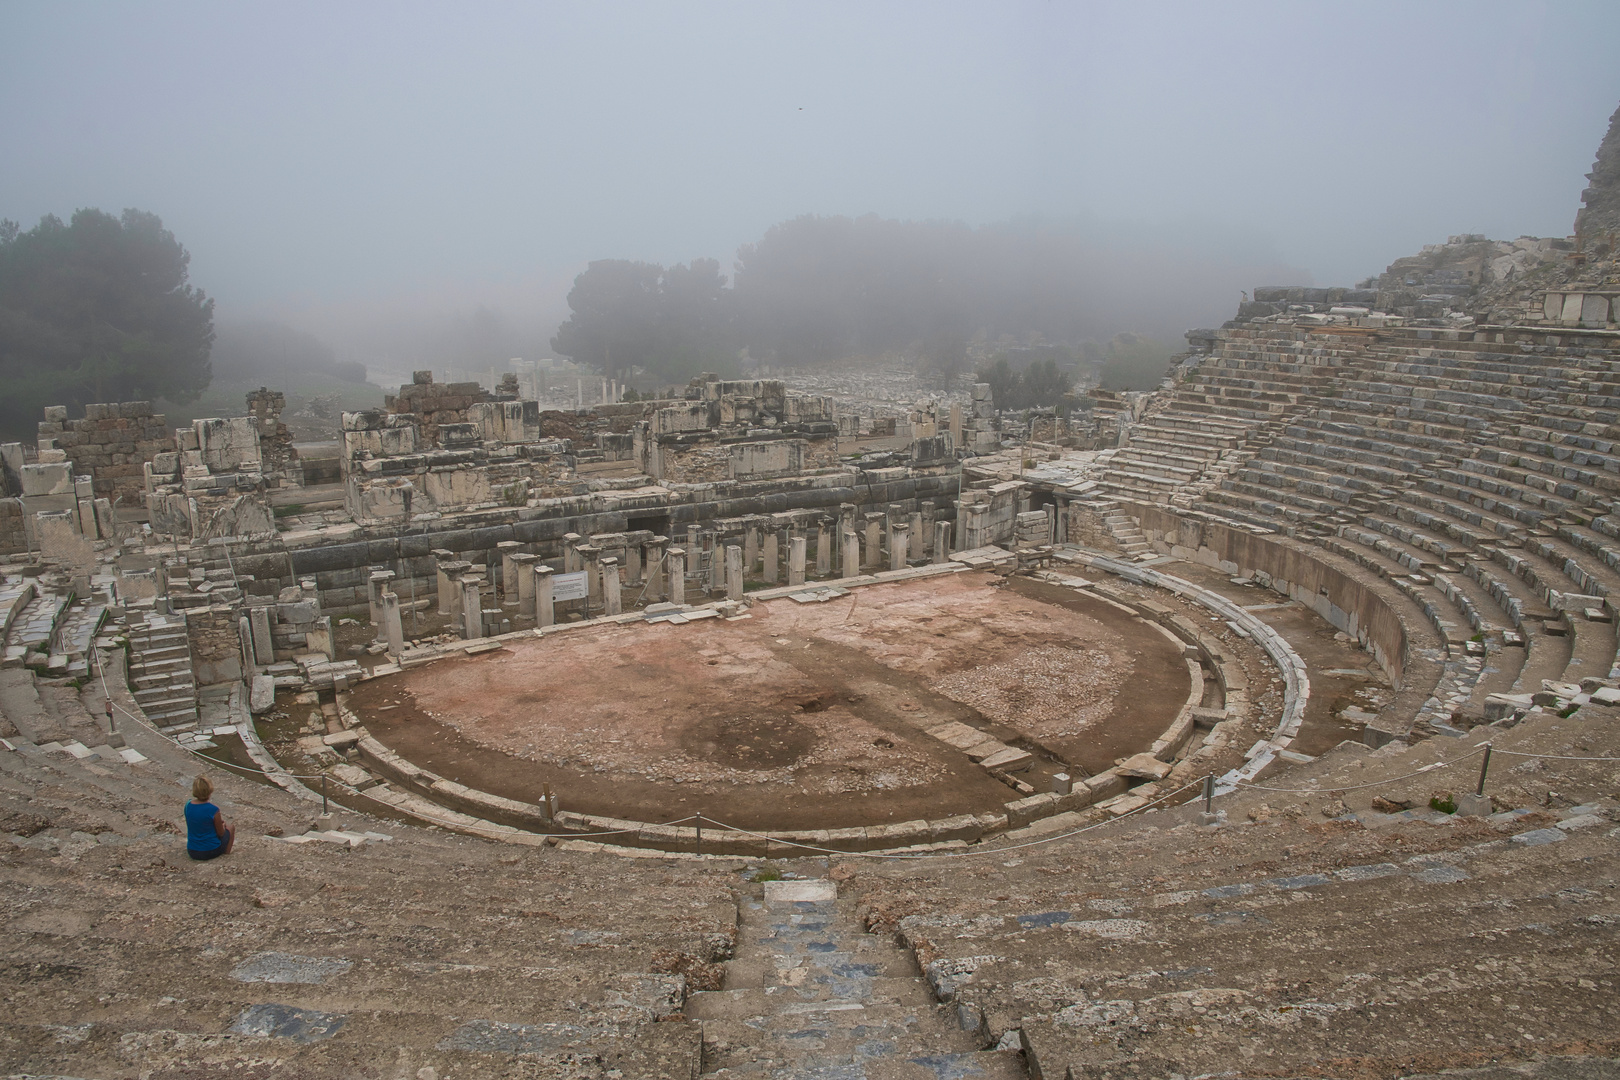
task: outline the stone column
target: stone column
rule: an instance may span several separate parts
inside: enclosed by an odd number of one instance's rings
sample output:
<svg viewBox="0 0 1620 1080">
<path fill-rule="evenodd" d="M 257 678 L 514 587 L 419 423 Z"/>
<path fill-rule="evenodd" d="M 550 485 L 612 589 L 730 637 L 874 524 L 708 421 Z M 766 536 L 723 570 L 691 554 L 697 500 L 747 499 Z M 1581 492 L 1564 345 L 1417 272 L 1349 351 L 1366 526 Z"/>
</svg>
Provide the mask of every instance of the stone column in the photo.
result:
<svg viewBox="0 0 1620 1080">
<path fill-rule="evenodd" d="M 605 558 L 600 560 L 603 588 L 603 615 L 617 615 L 622 613 L 621 587 L 618 560 L 614 558 Z"/>
<path fill-rule="evenodd" d="M 839 512 L 838 523 L 835 530 L 835 534 L 838 538 L 838 558 L 841 558 L 843 531 L 847 529 L 852 529 L 858 532 L 862 529 L 862 525 L 857 505 L 849 503 L 841 503 Z"/>
<path fill-rule="evenodd" d="M 454 553 L 446 549 L 434 549 L 432 553 L 436 561 L 438 594 L 438 608 L 441 613 L 448 613 L 458 602 L 453 598 L 459 595 L 459 587 L 454 586 L 445 568 L 455 561 Z"/>
<path fill-rule="evenodd" d="M 255 661 L 250 622 L 246 615 L 239 615 L 238 620 L 238 644 L 243 676 L 245 680 L 250 687 L 256 675 Z"/>
<path fill-rule="evenodd" d="M 893 526 L 891 537 L 890 562 L 890 569 L 896 571 L 905 569 L 910 548 L 909 537 L 909 525 L 902 523 L 898 523 Z"/>
<path fill-rule="evenodd" d="M 925 549 L 927 537 L 923 527 L 923 514 L 919 511 L 911 514 L 909 521 L 909 536 L 910 546 L 908 556 L 909 560 L 915 561 L 924 559 L 927 553 Z"/>
<path fill-rule="evenodd" d="M 668 594 L 669 602 L 682 606 L 686 604 L 685 593 L 686 549 L 681 547 L 670 547 L 666 553 L 668 572 Z"/>
<path fill-rule="evenodd" d="M 537 626 L 544 627 L 554 625 L 554 614 L 552 577 L 554 572 L 552 567 L 542 564 L 538 564 L 533 567 L 534 581 L 534 600 Z"/>
<path fill-rule="evenodd" d="M 816 577 L 821 578 L 827 577 L 831 574 L 832 558 L 831 546 L 832 540 L 832 532 L 830 528 L 830 518 L 823 517 L 818 525 L 816 553 Z"/>
<path fill-rule="evenodd" d="M 745 572 L 751 572 L 758 565 L 759 557 L 759 548 L 758 529 L 752 525 L 746 525 L 744 532 L 744 544 L 743 548 L 744 568 Z"/>
<path fill-rule="evenodd" d="M 480 585 L 483 579 L 473 575 L 464 577 L 461 581 L 462 591 L 462 634 L 464 639 L 472 640 L 483 636 L 483 611 Z"/>
<path fill-rule="evenodd" d="M 368 581 L 368 603 L 371 625 L 374 630 L 374 639 L 381 640 L 383 636 L 383 629 L 381 619 L 381 594 L 387 586 L 396 576 L 393 571 L 372 571 Z"/>
<path fill-rule="evenodd" d="M 949 561 L 950 555 L 950 540 L 951 526 L 948 521 L 936 521 L 934 525 L 934 549 L 932 560 L 934 564 L 939 564 Z"/>
<path fill-rule="evenodd" d="M 725 553 L 726 587 L 728 599 L 741 600 L 744 594 L 743 581 L 743 549 L 735 545 L 726 545 Z"/>
<path fill-rule="evenodd" d="M 883 526 L 885 522 L 885 515 L 881 513 L 870 513 L 865 516 L 865 548 L 863 565 L 872 568 L 882 568 L 882 556 L 881 547 Z"/>
<path fill-rule="evenodd" d="M 512 556 L 522 549 L 523 545 L 514 540 L 503 540 L 495 545 L 495 554 L 500 557 L 501 577 L 500 593 L 497 599 L 502 604 L 517 604 L 517 573 L 512 566 Z M 493 564 L 489 567 L 490 577 L 495 577 L 495 568 Z"/>
<path fill-rule="evenodd" d="M 463 580 L 472 563 L 463 561 L 457 561 L 442 565 L 441 569 L 448 579 L 450 590 L 450 607 L 447 612 L 440 611 L 451 619 L 453 624 L 459 623 L 463 617 L 463 601 L 464 597 Z"/>
<path fill-rule="evenodd" d="M 249 610 L 250 629 L 253 640 L 255 661 L 259 664 L 267 666 L 275 662 L 273 641 L 270 618 L 270 608 L 261 606 Z"/>
<path fill-rule="evenodd" d="M 571 573 L 580 571 L 583 567 L 583 561 L 578 552 L 578 547 L 585 542 L 585 538 L 576 533 L 568 533 L 563 536 L 563 545 L 564 573 Z"/>
<path fill-rule="evenodd" d="M 858 535 L 853 528 L 845 528 L 842 534 L 842 577 L 849 578 L 859 576 L 860 572 L 859 547 Z"/>
<path fill-rule="evenodd" d="M 587 606 L 599 606 L 601 601 L 601 548 L 588 544 L 582 544 L 575 549 L 583 563 L 587 584 Z"/>
<path fill-rule="evenodd" d="M 763 547 L 763 570 L 762 575 L 765 581 L 773 585 L 777 583 L 779 570 L 779 562 L 780 540 L 777 530 L 772 528 L 765 531 Z"/>
<path fill-rule="evenodd" d="M 520 617 L 535 618 L 535 583 L 533 567 L 538 561 L 538 556 L 525 553 L 518 553 L 511 556 L 511 561 L 516 578 L 518 613 Z"/>
<path fill-rule="evenodd" d="M 647 602 L 656 602 L 663 599 L 664 591 L 663 572 L 664 554 L 670 543 L 669 538 L 662 536 L 655 536 L 644 545 L 645 559 L 645 587 L 643 595 Z"/>
<path fill-rule="evenodd" d="M 625 550 L 626 559 L 625 568 L 625 584 L 632 585 L 641 583 L 643 579 L 643 562 L 641 546 L 633 542 L 627 542 Z"/>
<path fill-rule="evenodd" d="M 712 538 L 711 551 L 709 588 L 711 592 L 716 592 L 726 588 L 726 575 L 724 549 L 720 535 L 717 531 Z"/>
<path fill-rule="evenodd" d="M 405 645 L 399 598 L 392 590 L 384 590 L 380 596 L 380 611 L 382 626 L 382 633 L 387 643 L 387 653 L 397 660 L 402 656 Z"/>
<path fill-rule="evenodd" d="M 791 538 L 789 542 L 788 577 L 788 585 L 793 586 L 805 584 L 805 576 L 807 540 L 803 537 L 796 536 Z"/>
</svg>

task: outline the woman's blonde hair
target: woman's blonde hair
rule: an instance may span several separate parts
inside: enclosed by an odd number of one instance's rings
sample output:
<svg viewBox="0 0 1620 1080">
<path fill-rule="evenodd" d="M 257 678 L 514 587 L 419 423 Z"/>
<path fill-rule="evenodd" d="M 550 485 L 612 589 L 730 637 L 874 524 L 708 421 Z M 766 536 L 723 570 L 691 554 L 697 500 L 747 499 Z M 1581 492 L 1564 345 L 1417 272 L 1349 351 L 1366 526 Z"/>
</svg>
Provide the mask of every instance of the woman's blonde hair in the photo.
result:
<svg viewBox="0 0 1620 1080">
<path fill-rule="evenodd" d="M 195 800 L 205 801 L 210 797 L 214 789 L 212 782 L 204 775 L 200 774 L 195 777 L 192 786 L 192 795 Z"/>
</svg>

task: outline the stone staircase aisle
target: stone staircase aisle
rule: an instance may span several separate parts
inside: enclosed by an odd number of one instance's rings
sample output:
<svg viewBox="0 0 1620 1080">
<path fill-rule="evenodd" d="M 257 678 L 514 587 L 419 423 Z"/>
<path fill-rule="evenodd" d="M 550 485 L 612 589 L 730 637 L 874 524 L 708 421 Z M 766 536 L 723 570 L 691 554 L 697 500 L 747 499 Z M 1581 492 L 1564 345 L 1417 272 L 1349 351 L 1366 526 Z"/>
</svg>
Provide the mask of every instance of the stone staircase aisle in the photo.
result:
<svg viewBox="0 0 1620 1080">
<path fill-rule="evenodd" d="M 198 721 L 197 696 L 184 615 L 167 616 L 151 614 L 144 623 L 129 626 L 128 634 L 131 645 L 130 682 L 133 693 L 148 718 L 167 734 L 174 734 L 194 728 Z"/>
<path fill-rule="evenodd" d="M 792 1078 L 796 1080 L 1013 1080 L 1027 1076 L 1018 1052 L 980 1050 L 978 1013 L 964 1031 L 955 1011 L 937 1005 L 909 955 L 887 940 L 866 932 L 851 900 L 838 900 L 836 883 L 826 880 L 764 882 L 761 892 L 741 901 L 736 956 L 727 966 L 724 989 L 689 995 L 686 1016 L 702 1021 L 704 1030 L 704 1075 L 719 1078 Z"/>
<path fill-rule="evenodd" d="M 1156 553 L 1144 534 L 1134 520 L 1117 508 L 1104 512 L 1103 521 L 1121 551 L 1132 559 L 1145 559 L 1155 557 Z"/>
</svg>

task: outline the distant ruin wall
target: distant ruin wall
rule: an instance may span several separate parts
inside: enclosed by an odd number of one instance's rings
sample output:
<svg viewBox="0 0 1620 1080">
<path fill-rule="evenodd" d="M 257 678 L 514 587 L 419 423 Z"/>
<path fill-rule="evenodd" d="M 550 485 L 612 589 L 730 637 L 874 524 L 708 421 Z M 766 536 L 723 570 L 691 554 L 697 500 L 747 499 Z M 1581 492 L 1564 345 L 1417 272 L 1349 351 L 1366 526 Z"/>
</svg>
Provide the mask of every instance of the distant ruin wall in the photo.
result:
<svg viewBox="0 0 1620 1080">
<path fill-rule="evenodd" d="M 289 543 L 284 538 L 231 545 L 231 567 L 243 578 L 247 595 L 268 600 L 304 579 L 315 580 L 320 609 L 333 617 L 368 615 L 367 586 L 371 570 L 391 570 L 397 575 L 392 588 L 407 602 L 437 594 L 435 549 L 449 550 L 473 564 L 499 565 L 498 543 L 516 540 L 527 552 L 560 562 L 564 536 L 630 532 L 632 519 L 666 516 L 671 536 L 683 537 L 688 526 L 712 527 L 714 520 L 814 509 L 836 515 L 842 503 L 880 509 L 917 499 L 950 503 L 958 494 L 959 473 L 886 478 L 870 472 L 871 482 L 850 487 L 848 474 L 749 485 L 727 484 L 678 501 L 587 495 L 558 500 L 541 507 L 484 511 L 448 522 L 358 526 L 348 541 L 334 544 L 315 534 Z M 192 563 L 212 568 L 228 566 L 223 547 L 193 548 Z"/>
<path fill-rule="evenodd" d="M 93 475 L 95 497 L 123 500 L 119 513 L 138 514 L 143 504 L 144 465 L 160 453 L 176 449 L 164 415 L 154 413 L 148 401 L 85 405 L 85 418 L 74 420 L 65 419 L 65 408 L 46 409 L 47 419 L 37 425 L 41 441 L 50 440 L 73 464 L 75 475 Z"/>
<path fill-rule="evenodd" d="M 1120 502 L 1125 513 L 1138 519 L 1149 540 L 1169 545 L 1174 556 L 1218 568 L 1229 574 L 1262 572 L 1270 576 L 1273 588 L 1306 606 L 1370 650 L 1397 690 L 1402 686 L 1408 643 L 1401 621 L 1380 596 L 1351 577 L 1317 560 L 1311 553 L 1264 537 L 1209 522 L 1183 518 L 1164 508 L 1150 504 Z"/>
</svg>

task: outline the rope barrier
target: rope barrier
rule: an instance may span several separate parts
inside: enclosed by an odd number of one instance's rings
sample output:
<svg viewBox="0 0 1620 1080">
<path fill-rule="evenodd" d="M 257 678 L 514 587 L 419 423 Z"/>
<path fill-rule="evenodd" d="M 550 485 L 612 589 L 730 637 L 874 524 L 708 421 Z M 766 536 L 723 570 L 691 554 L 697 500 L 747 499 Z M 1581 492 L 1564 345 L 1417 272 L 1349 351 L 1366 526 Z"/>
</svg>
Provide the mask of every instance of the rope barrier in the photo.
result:
<svg viewBox="0 0 1620 1080">
<path fill-rule="evenodd" d="M 1608 762 L 1620 764 L 1620 757 L 1584 756 L 1563 755 L 1523 752 L 1508 750 L 1497 748 L 1495 753 L 1510 756 L 1557 760 Z"/>
</svg>

